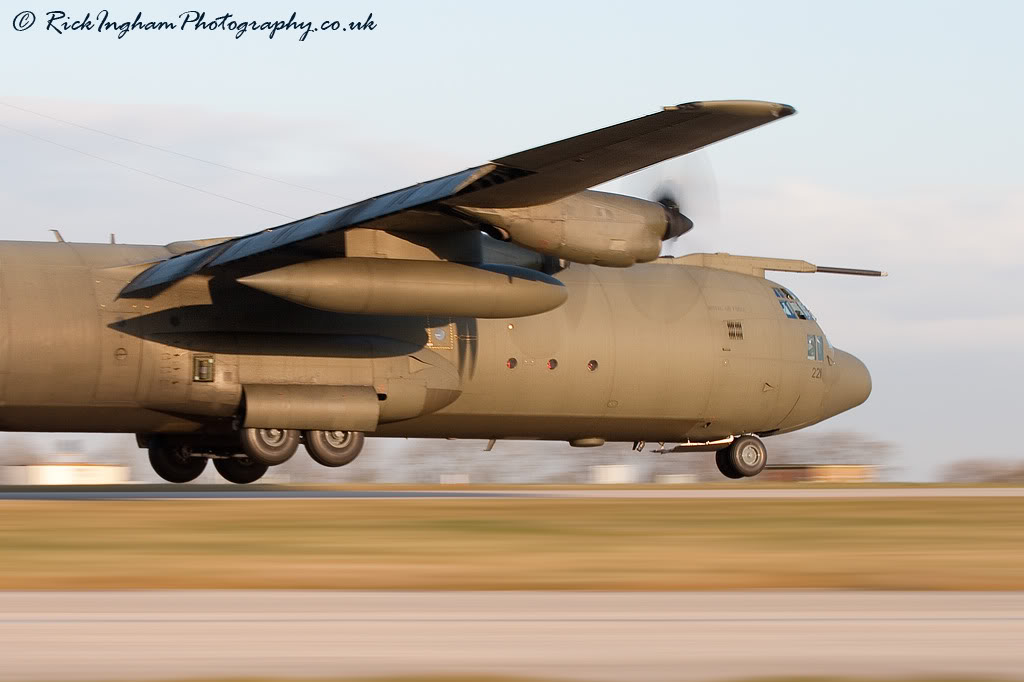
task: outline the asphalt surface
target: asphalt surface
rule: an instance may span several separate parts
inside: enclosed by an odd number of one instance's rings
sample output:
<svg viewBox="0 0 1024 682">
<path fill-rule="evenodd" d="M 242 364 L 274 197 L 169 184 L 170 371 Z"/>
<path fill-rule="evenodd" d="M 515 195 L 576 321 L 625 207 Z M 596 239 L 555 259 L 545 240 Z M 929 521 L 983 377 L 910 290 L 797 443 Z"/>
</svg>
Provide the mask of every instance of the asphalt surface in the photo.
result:
<svg viewBox="0 0 1024 682">
<path fill-rule="evenodd" d="M 208 486 L 127 485 L 98 487 L 76 486 L 12 486 L 0 488 L 0 500 L 71 500 L 192 499 L 447 499 L 470 498 L 597 498 L 620 499 L 777 499 L 1011 497 L 1024 497 L 1024 487 L 957 487 L 801 488 L 756 488 L 646 489 L 627 489 L 615 487 L 604 489 L 554 489 L 522 488 L 475 490 L 458 489 L 444 490 L 363 490 L 287 488 L 256 488 L 241 486 Z"/>
<path fill-rule="evenodd" d="M 716 680 L 791 674 L 859 676 L 966 675 L 1020 678 L 1024 664 L 1024 593 L 862 592 L 595 593 L 580 592 L 201 592 L 0 592 L 0 680 L 70 680 L 182 678 L 193 676 L 295 676 L 486 673 L 596 680 Z"/>
</svg>

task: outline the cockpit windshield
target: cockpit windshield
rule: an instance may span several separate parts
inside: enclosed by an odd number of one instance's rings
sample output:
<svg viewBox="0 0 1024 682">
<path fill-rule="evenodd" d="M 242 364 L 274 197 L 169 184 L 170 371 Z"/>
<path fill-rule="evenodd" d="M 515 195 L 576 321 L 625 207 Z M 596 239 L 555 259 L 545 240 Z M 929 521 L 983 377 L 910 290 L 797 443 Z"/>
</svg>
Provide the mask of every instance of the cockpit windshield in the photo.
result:
<svg viewBox="0 0 1024 682">
<path fill-rule="evenodd" d="M 814 321 L 816 319 L 808 308 L 802 304 L 792 292 L 787 289 L 780 287 L 775 287 L 773 290 L 783 311 L 789 319 L 801 319 Z"/>
</svg>

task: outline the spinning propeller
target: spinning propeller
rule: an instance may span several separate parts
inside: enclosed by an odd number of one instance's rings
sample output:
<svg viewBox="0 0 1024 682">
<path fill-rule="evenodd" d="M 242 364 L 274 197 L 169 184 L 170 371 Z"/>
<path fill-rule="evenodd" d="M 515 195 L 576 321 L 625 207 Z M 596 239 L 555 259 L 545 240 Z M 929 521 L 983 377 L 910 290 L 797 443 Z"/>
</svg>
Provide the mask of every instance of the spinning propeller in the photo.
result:
<svg viewBox="0 0 1024 682">
<path fill-rule="evenodd" d="M 652 200 L 662 205 L 667 213 L 667 228 L 663 240 L 665 244 L 663 248 L 663 253 L 667 251 L 671 252 L 676 240 L 695 226 L 693 221 L 681 211 L 681 202 L 682 194 L 671 183 L 663 183 L 655 192 Z"/>
<path fill-rule="evenodd" d="M 661 204 L 671 217 L 663 242 L 662 256 L 678 256 L 685 252 L 702 250 L 697 242 L 706 241 L 717 241 L 719 222 L 719 205 L 717 184 L 711 163 L 705 151 L 699 151 L 689 155 L 661 163 L 632 175 L 621 184 L 623 192 Z M 687 235 L 685 251 L 679 238 L 690 231 L 696 223 L 702 227 L 701 236 Z"/>
</svg>

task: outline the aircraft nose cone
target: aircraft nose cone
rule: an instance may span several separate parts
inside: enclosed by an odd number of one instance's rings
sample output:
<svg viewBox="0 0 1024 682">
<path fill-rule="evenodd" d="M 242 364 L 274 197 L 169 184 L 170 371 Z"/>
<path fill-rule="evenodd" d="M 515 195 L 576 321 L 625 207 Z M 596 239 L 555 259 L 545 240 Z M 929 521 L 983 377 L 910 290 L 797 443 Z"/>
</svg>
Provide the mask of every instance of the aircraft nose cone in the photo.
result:
<svg viewBox="0 0 1024 682">
<path fill-rule="evenodd" d="M 864 363 L 854 356 L 839 349 L 835 349 L 837 379 L 830 389 L 826 403 L 828 415 L 833 416 L 857 406 L 865 402 L 871 393 L 872 385 L 870 373 Z"/>
</svg>

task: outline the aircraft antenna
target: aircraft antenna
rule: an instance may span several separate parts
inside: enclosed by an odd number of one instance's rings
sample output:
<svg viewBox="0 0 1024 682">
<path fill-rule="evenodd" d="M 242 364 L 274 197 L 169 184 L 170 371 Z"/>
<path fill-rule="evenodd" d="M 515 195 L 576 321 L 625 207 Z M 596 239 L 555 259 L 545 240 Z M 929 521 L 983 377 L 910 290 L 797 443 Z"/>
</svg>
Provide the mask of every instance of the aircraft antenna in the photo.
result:
<svg viewBox="0 0 1024 682">
<path fill-rule="evenodd" d="M 194 156 L 156 145 L 136 140 L 57 117 L 5 102 L 0 102 L 3 106 L 68 125 L 115 139 L 191 160 L 287 186 L 341 199 L 348 199 L 340 195 L 272 177 Z"/>
<path fill-rule="evenodd" d="M 128 165 L 75 148 L 2 123 L 0 123 L 0 127 L 46 143 L 54 145 L 110 164 L 202 193 L 292 220 L 295 218 L 289 215 L 207 190 Z"/>
</svg>

